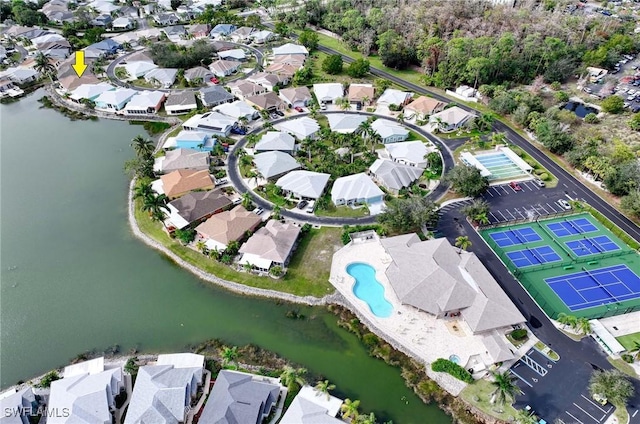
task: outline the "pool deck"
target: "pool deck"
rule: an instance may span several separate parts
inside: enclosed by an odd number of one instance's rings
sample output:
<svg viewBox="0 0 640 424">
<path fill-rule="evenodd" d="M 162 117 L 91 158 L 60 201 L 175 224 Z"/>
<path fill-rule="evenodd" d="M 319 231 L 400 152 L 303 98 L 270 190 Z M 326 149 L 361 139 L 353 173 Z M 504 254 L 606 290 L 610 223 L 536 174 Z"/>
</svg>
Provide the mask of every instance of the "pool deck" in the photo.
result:
<svg viewBox="0 0 640 424">
<path fill-rule="evenodd" d="M 446 374 L 431 371 L 429 364 L 439 358 L 448 359 L 453 353 L 460 358 L 460 366 L 473 367 L 477 372 L 485 368 L 485 364 L 493 364 L 481 337 L 473 334 L 463 319 L 438 319 L 434 316 L 410 306 L 401 304 L 385 274 L 386 269 L 392 260 L 377 239 L 372 240 L 352 242 L 334 254 L 329 280 L 343 296 L 357 314 L 370 328 L 374 332 L 402 351 L 425 362 L 427 374 L 453 395 L 457 395 L 467 385 Z M 356 262 L 366 263 L 375 269 L 377 279 L 384 288 L 384 296 L 394 307 L 391 317 L 379 318 L 372 313 L 367 303 L 356 297 L 352 290 L 355 280 L 346 270 L 347 266 Z"/>
</svg>

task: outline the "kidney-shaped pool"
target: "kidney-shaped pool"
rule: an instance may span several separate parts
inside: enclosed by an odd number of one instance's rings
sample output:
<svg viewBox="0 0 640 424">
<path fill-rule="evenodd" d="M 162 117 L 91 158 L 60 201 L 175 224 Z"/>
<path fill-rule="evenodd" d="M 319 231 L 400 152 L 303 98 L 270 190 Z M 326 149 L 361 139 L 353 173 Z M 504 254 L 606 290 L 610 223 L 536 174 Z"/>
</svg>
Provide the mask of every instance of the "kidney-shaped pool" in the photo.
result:
<svg viewBox="0 0 640 424">
<path fill-rule="evenodd" d="M 355 296 L 367 303 L 372 313 L 376 316 L 381 318 L 385 318 L 390 316 L 393 310 L 393 305 L 384 297 L 384 288 L 380 282 L 376 279 L 375 273 L 375 269 L 371 266 L 365 263 L 352 263 L 346 267 L 346 272 L 355 279 L 355 283 L 352 289 Z"/>
</svg>

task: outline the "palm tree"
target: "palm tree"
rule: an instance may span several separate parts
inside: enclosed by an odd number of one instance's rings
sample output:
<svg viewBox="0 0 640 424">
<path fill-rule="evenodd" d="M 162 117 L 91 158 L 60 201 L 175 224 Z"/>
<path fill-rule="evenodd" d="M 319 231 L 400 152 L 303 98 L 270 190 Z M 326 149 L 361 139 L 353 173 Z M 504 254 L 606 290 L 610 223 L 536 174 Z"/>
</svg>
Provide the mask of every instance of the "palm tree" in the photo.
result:
<svg viewBox="0 0 640 424">
<path fill-rule="evenodd" d="M 308 372 L 305 368 L 297 368 L 297 369 L 287 365 L 283 369 L 282 373 L 280 377 L 281 383 L 287 387 L 290 391 L 298 386 L 303 386 L 306 382 L 303 376 Z"/>
<path fill-rule="evenodd" d="M 196 248 L 202 253 L 206 255 L 207 253 L 207 249 L 206 242 L 203 240 L 198 240 L 196 243 Z"/>
<path fill-rule="evenodd" d="M 51 82 L 53 82 L 53 76 L 55 73 L 56 69 L 54 65 L 50 63 L 50 59 L 49 55 L 39 52 L 35 58 L 35 64 L 34 69 L 40 73 L 41 75 L 45 75 L 49 77 Z"/>
<path fill-rule="evenodd" d="M 364 414 L 358 415 L 355 421 L 358 424 L 377 424 L 377 419 L 374 413 L 373 412 L 369 414 Z"/>
<path fill-rule="evenodd" d="M 470 241 L 468 236 L 460 236 L 456 238 L 455 242 L 455 246 L 460 248 L 459 249 L 458 254 L 460 254 L 462 250 L 465 250 L 472 245 L 471 241 Z"/>
<path fill-rule="evenodd" d="M 144 197 L 143 204 L 141 209 L 148 212 L 150 216 L 160 217 L 163 211 L 169 211 L 166 205 L 166 201 L 167 199 L 166 195 L 162 194 L 161 195 Z"/>
<path fill-rule="evenodd" d="M 273 209 L 273 219 L 278 220 L 282 219 L 281 218 L 281 206 L 279 205 L 275 205 Z"/>
<path fill-rule="evenodd" d="M 473 122 L 473 126 L 480 131 L 489 131 L 494 123 L 495 119 L 494 115 L 490 113 L 483 113 L 480 117 L 476 118 Z"/>
<path fill-rule="evenodd" d="M 151 183 L 147 181 L 143 181 L 135 187 L 134 191 L 133 196 L 135 199 L 139 198 L 146 199 L 146 198 L 155 196 L 155 192 L 153 191 Z"/>
<path fill-rule="evenodd" d="M 577 317 L 564 313 L 560 313 L 557 318 L 557 321 L 564 326 L 568 326 L 572 328 L 575 328 L 577 324 Z"/>
<path fill-rule="evenodd" d="M 581 318 L 577 318 L 575 326 L 576 330 L 586 335 L 590 334 L 592 331 L 592 327 L 588 319 L 584 317 L 579 317 Z"/>
<path fill-rule="evenodd" d="M 143 136 L 139 135 L 132 139 L 130 146 L 135 150 L 137 157 L 142 158 L 147 158 L 151 156 L 154 150 L 154 146 L 152 141 L 149 139 L 145 139 Z"/>
<path fill-rule="evenodd" d="M 331 399 L 330 398 L 330 391 L 335 389 L 336 387 L 335 385 L 330 383 L 329 380 L 322 380 L 317 382 L 315 388 L 318 393 L 317 394 L 317 395 L 324 394 L 327 396 L 327 400 Z"/>
<path fill-rule="evenodd" d="M 342 110 L 348 110 L 351 108 L 351 104 L 348 98 L 344 97 L 341 98 L 337 99 L 336 98 L 335 104 Z"/>
<path fill-rule="evenodd" d="M 402 112 L 398 114 L 396 118 L 397 122 L 401 124 L 401 125 L 404 124 L 405 120 L 405 116 Z"/>
<path fill-rule="evenodd" d="M 516 423 L 521 424 L 537 424 L 538 422 L 538 417 L 536 417 L 533 413 L 526 410 L 519 410 L 515 418 Z"/>
<path fill-rule="evenodd" d="M 246 129 L 248 124 L 248 120 L 246 116 L 242 116 L 238 118 L 238 120 L 240 123 L 243 129 Z"/>
<path fill-rule="evenodd" d="M 490 221 L 486 212 L 481 212 L 472 217 L 473 221 L 474 221 L 480 225 L 486 225 L 490 223 Z"/>
<path fill-rule="evenodd" d="M 350 422 L 351 421 L 356 418 L 359 414 L 358 410 L 360 402 L 359 400 L 351 401 L 348 397 L 341 406 L 340 409 L 344 418 L 351 418 Z"/>
<path fill-rule="evenodd" d="M 241 197 L 242 201 L 242 205 L 246 210 L 251 205 L 252 201 L 251 195 L 249 191 L 245 192 L 244 192 Z"/>
<path fill-rule="evenodd" d="M 357 134 L 360 134 L 365 141 L 368 139 L 373 132 L 373 129 L 371 125 L 371 122 L 368 118 L 367 120 L 362 122 L 358 127 L 356 131 Z"/>
<path fill-rule="evenodd" d="M 226 346 L 223 346 L 221 354 L 223 363 L 223 367 L 230 363 L 234 363 L 237 369 L 237 367 L 238 349 L 236 345 L 230 348 Z"/>
<path fill-rule="evenodd" d="M 491 141 L 496 144 L 505 144 L 509 141 L 508 140 L 505 133 L 495 133 L 491 135 Z"/>
<path fill-rule="evenodd" d="M 512 403 L 515 399 L 515 395 L 522 394 L 522 392 L 516 383 L 517 378 L 509 370 L 502 373 L 493 373 L 494 381 L 490 384 L 495 388 L 491 395 L 492 403 L 496 402 L 500 405 L 504 405 L 509 398 Z"/>
</svg>

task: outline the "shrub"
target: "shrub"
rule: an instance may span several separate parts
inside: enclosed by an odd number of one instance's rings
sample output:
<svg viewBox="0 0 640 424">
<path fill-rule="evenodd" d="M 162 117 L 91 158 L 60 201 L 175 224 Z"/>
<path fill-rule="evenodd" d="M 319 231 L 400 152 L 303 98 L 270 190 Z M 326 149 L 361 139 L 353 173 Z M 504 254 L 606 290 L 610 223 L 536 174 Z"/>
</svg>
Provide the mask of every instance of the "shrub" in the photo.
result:
<svg viewBox="0 0 640 424">
<path fill-rule="evenodd" d="M 622 354 L 621 357 L 624 361 L 628 363 L 632 363 L 634 362 L 634 358 L 633 355 L 627 354 Z"/>
<path fill-rule="evenodd" d="M 551 83 L 550 86 L 552 90 L 557 91 L 561 89 L 561 83 L 557 81 L 555 81 Z"/>
<path fill-rule="evenodd" d="M 439 358 L 431 364 L 431 370 L 438 372 L 445 372 L 462 381 L 467 383 L 471 383 L 474 381 L 472 375 L 465 369 L 459 365 L 451 361 L 441 358 Z"/>
<path fill-rule="evenodd" d="M 375 334 L 371 333 L 368 333 L 363 336 L 362 340 L 363 342 L 368 348 L 372 348 L 378 344 L 380 340 L 379 339 Z"/>
<path fill-rule="evenodd" d="M 588 113 L 584 118 L 584 122 L 587 123 L 591 124 L 595 124 L 599 122 L 599 120 L 596 114 L 594 113 Z"/>
<path fill-rule="evenodd" d="M 52 382 L 60 379 L 60 377 L 57 371 L 53 370 L 48 373 L 41 379 L 39 385 L 38 383 L 38 387 L 43 388 L 49 388 Z"/>
<path fill-rule="evenodd" d="M 554 98 L 559 102 L 566 102 L 569 100 L 569 96 L 566 92 L 562 91 L 558 91 L 554 94 Z"/>
<path fill-rule="evenodd" d="M 550 177 L 548 173 L 544 172 L 543 171 L 540 175 L 539 173 L 539 178 L 544 181 L 546 181 L 550 180 Z"/>
<path fill-rule="evenodd" d="M 622 98 L 616 95 L 611 95 L 602 101 L 602 109 L 606 112 L 614 114 L 622 113 L 624 106 L 624 102 Z"/>
<path fill-rule="evenodd" d="M 527 333 L 528 333 L 526 329 L 516 329 L 510 333 L 511 337 L 515 340 L 523 340 L 527 337 Z"/>
</svg>

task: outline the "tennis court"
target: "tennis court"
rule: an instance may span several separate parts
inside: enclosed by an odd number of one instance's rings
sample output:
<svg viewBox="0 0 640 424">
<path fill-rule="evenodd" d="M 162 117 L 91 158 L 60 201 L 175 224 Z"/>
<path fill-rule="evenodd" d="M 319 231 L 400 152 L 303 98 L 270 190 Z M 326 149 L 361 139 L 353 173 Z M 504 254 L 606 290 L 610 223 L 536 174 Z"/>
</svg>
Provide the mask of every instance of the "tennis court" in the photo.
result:
<svg viewBox="0 0 640 424">
<path fill-rule="evenodd" d="M 565 242 L 565 244 L 575 255 L 579 257 L 620 250 L 620 247 L 607 236 L 599 236 L 592 238 L 586 238 Z"/>
<path fill-rule="evenodd" d="M 508 252 L 507 255 L 509 258 L 517 268 L 521 268 L 553 262 L 561 261 L 561 257 L 549 246 L 541 246 L 539 247 L 531 248 L 515 251 Z"/>
<path fill-rule="evenodd" d="M 572 311 L 579 310 L 616 302 L 621 302 L 640 298 L 640 277 L 625 265 L 619 265 L 590 270 L 584 269 L 580 272 L 562 276 L 544 279 L 545 281 L 567 306 Z"/>
<path fill-rule="evenodd" d="M 533 228 L 529 227 L 524 227 L 516 229 L 510 229 L 505 231 L 492 233 L 491 237 L 499 247 L 506 247 L 514 245 L 523 244 L 542 240 L 541 236 L 537 234 Z"/>
<path fill-rule="evenodd" d="M 556 237 L 563 237 L 572 235 L 581 234 L 598 231 L 598 228 L 585 218 L 577 218 L 575 219 L 567 219 L 563 221 L 546 224 L 547 228 L 554 233 Z"/>
</svg>

